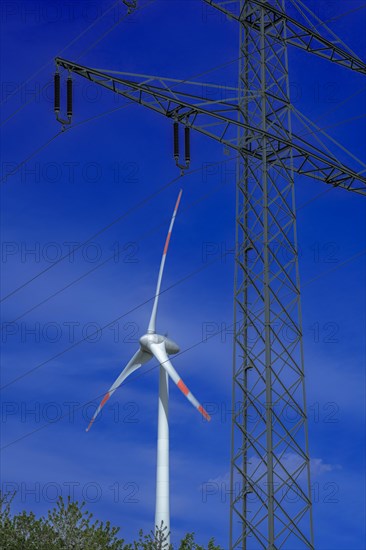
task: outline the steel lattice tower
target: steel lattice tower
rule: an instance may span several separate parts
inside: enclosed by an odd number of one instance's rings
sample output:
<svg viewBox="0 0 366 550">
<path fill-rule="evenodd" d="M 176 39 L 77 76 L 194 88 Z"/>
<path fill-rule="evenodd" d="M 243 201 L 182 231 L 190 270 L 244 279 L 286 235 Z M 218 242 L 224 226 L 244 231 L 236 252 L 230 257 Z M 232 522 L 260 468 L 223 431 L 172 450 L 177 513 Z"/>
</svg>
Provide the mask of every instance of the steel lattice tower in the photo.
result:
<svg viewBox="0 0 366 550">
<path fill-rule="evenodd" d="M 232 423 L 230 548 L 260 548 L 267 549 L 292 548 L 313 548 L 308 440 L 304 379 L 294 186 L 292 162 L 282 165 L 276 150 L 263 134 L 258 158 L 243 156 L 238 164 L 237 185 L 237 217 L 235 287 L 233 394 L 235 408 Z M 240 115 L 246 124 L 291 140 L 291 126 L 286 31 L 286 23 L 283 19 L 272 25 L 265 6 L 242 1 L 240 32 Z M 247 129 L 238 137 L 245 149 L 252 137 Z M 278 8 L 284 9 L 283 0 L 277 0 Z M 246 18 L 251 20 L 251 26 L 245 24 Z"/>
<path fill-rule="evenodd" d="M 62 58 L 56 58 L 57 67 L 80 76 L 168 118 L 185 127 L 187 133 L 192 129 L 234 150 L 238 156 L 236 184 L 236 240 L 234 304 L 233 401 L 231 457 L 230 550 L 305 550 L 314 549 L 311 502 L 310 465 L 306 408 L 294 184 L 294 174 L 303 175 L 362 195 L 366 195 L 366 176 L 345 165 L 325 148 L 314 145 L 292 131 L 287 49 L 289 44 L 361 75 L 366 75 L 366 63 L 348 49 L 319 33 L 306 16 L 300 22 L 286 13 L 284 0 L 202 0 L 207 4 L 237 21 L 240 29 L 239 87 L 232 92 L 236 95 L 219 101 L 203 98 L 195 92 L 202 83 L 183 81 L 156 76 L 97 70 Z M 60 119 L 59 74 L 55 74 L 55 112 L 60 123 L 67 124 L 72 121 Z"/>
</svg>

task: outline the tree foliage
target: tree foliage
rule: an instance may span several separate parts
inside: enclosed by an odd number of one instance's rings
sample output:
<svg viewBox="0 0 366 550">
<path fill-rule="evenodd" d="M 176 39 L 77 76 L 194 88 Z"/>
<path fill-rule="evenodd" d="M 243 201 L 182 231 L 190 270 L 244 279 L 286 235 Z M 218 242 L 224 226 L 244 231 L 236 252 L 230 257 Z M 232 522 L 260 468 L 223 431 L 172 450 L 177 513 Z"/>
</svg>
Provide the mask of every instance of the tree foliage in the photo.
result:
<svg viewBox="0 0 366 550">
<path fill-rule="evenodd" d="M 145 534 L 140 531 L 138 540 L 128 543 L 118 536 L 119 528 L 111 526 L 110 522 L 102 522 L 93 519 L 93 514 L 85 510 L 85 503 L 80 504 L 68 498 L 66 502 L 60 497 L 54 508 L 49 511 L 46 517 L 37 518 L 34 513 L 25 511 L 12 515 L 11 506 L 14 496 L 0 494 L 0 550 L 159 550 L 174 550 L 171 544 L 169 548 L 166 539 L 166 529 L 161 525 L 156 534 L 152 532 Z M 194 533 L 188 533 L 180 542 L 178 550 L 206 550 L 203 546 L 198 545 L 194 539 Z M 211 538 L 207 550 L 222 550 Z"/>
</svg>

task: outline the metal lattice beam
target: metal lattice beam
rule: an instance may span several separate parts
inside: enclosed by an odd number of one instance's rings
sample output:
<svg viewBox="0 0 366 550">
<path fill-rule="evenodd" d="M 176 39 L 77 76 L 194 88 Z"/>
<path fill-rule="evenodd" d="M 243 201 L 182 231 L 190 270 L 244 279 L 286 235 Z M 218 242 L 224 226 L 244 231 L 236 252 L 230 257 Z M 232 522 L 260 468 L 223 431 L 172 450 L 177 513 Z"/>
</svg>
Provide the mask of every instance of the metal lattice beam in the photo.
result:
<svg viewBox="0 0 366 550">
<path fill-rule="evenodd" d="M 366 177 L 359 174 L 301 138 L 293 134 L 289 136 L 283 129 L 281 120 L 289 104 L 283 96 L 276 98 L 271 91 L 268 95 L 269 100 L 276 103 L 276 108 L 272 112 L 265 130 L 256 124 L 249 124 L 237 118 L 238 112 L 237 102 L 206 100 L 192 93 L 176 91 L 169 86 L 170 81 L 161 77 L 150 77 L 147 84 L 144 74 L 141 82 L 119 77 L 60 58 L 56 58 L 57 65 L 110 90 L 128 99 L 144 106 L 169 118 L 176 120 L 209 137 L 233 149 L 259 159 L 261 158 L 263 137 L 266 136 L 266 145 L 269 149 L 267 161 L 270 166 L 274 165 L 280 169 L 289 166 L 289 151 L 292 150 L 292 165 L 295 172 L 329 184 L 366 195 Z M 246 128 L 249 136 L 244 144 L 238 146 L 237 139 L 238 128 Z M 249 97 L 256 97 L 256 94 L 249 94 Z M 156 85 L 152 79 L 161 85 Z"/>
<path fill-rule="evenodd" d="M 344 67 L 362 74 L 366 75 L 366 63 L 357 57 L 336 45 L 318 33 L 292 18 L 284 11 L 284 7 L 279 8 L 278 3 L 270 4 L 266 2 L 266 34 L 270 37 L 276 39 L 276 29 L 279 23 L 286 23 L 286 43 L 333 62 Z M 235 19 L 256 31 L 260 33 L 260 19 L 258 19 L 258 11 L 254 9 L 248 12 L 240 0 L 202 0 L 206 3 L 217 9 L 229 17 Z M 259 7 L 264 4 L 259 0 L 254 0 L 250 3 L 253 7 Z"/>
</svg>

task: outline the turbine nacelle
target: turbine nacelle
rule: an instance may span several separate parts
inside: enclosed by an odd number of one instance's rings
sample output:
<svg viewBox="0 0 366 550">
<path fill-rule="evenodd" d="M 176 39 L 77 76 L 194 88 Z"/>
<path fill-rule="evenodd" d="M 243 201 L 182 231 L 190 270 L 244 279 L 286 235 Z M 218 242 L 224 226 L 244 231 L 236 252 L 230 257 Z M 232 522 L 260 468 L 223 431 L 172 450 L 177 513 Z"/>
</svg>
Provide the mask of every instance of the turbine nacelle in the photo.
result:
<svg viewBox="0 0 366 550">
<path fill-rule="evenodd" d="M 180 349 L 177 343 L 172 340 L 166 336 L 154 333 L 147 333 L 140 338 L 140 343 L 142 350 L 146 351 L 151 353 L 151 344 L 159 344 L 164 343 L 166 351 L 168 355 L 179 353 Z"/>
</svg>

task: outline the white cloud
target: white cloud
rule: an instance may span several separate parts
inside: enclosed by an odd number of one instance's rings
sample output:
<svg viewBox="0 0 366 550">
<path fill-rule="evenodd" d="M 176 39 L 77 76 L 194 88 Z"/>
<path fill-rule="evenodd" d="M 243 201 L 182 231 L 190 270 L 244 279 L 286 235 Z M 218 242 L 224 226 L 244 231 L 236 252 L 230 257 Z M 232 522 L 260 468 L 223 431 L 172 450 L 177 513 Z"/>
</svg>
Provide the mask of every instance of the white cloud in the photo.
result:
<svg viewBox="0 0 366 550">
<path fill-rule="evenodd" d="M 323 474 L 334 471 L 343 469 L 342 468 L 342 466 L 337 464 L 329 464 L 324 462 L 322 458 L 311 458 L 310 465 L 311 470 L 311 474 L 313 478 L 321 476 Z"/>
<path fill-rule="evenodd" d="M 310 459 L 311 478 L 317 478 L 328 472 L 341 470 L 343 466 L 336 464 L 328 464 L 321 458 L 314 457 Z M 289 473 L 294 472 L 301 463 L 301 460 L 297 454 L 293 453 L 286 453 L 283 458 L 283 463 L 285 467 L 289 472 Z M 209 478 L 206 483 L 211 483 L 220 486 L 230 486 L 230 471 L 223 472 L 225 473 L 220 474 L 213 478 Z M 251 470 L 256 472 L 256 479 L 263 473 L 263 469 L 260 464 L 258 457 L 251 457 L 249 460 Z"/>
</svg>

